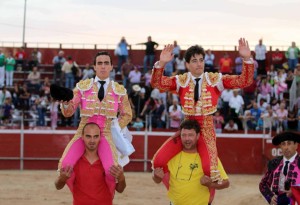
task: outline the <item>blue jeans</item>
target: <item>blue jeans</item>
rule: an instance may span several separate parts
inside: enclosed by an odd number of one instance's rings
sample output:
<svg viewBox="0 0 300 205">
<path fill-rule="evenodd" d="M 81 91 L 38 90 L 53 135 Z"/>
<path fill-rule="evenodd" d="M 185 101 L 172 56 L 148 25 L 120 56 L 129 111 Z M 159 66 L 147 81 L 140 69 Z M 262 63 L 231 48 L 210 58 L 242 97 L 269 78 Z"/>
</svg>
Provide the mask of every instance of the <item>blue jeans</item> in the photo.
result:
<svg viewBox="0 0 300 205">
<path fill-rule="evenodd" d="M 147 64 L 149 60 L 149 65 L 151 69 L 152 69 L 154 62 L 155 55 L 145 55 L 143 63 L 143 72 L 144 74 L 147 73 L 148 69 Z"/>
<path fill-rule="evenodd" d="M 74 74 L 73 76 L 72 72 L 68 73 L 65 73 L 65 81 L 66 79 L 65 86 L 66 88 L 73 89 L 74 87 Z"/>
<path fill-rule="evenodd" d="M 118 55 L 118 63 L 117 72 L 121 72 L 121 67 L 123 63 L 125 63 L 128 57 L 127 55 Z"/>
<path fill-rule="evenodd" d="M 288 63 L 289 69 L 290 70 L 294 71 L 294 69 L 298 63 L 298 59 L 297 58 L 295 59 L 288 59 Z"/>
<path fill-rule="evenodd" d="M 41 107 L 39 107 L 37 108 L 38 114 L 38 120 L 37 125 L 40 126 L 45 126 L 45 115 L 46 109 Z"/>
</svg>

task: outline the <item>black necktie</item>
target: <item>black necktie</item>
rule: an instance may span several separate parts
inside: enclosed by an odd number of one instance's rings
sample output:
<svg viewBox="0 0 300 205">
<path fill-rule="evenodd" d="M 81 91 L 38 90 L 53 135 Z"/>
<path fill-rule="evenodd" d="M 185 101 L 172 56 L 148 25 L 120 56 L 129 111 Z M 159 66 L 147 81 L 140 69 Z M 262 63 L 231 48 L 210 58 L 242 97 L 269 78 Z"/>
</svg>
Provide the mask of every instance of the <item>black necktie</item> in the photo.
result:
<svg viewBox="0 0 300 205">
<path fill-rule="evenodd" d="M 285 164 L 283 172 L 284 176 L 288 175 L 287 174 L 289 161 L 286 161 Z"/>
<path fill-rule="evenodd" d="M 201 78 L 197 78 L 195 79 L 196 83 L 194 93 L 194 98 L 195 102 L 197 102 L 199 97 L 199 82 Z"/>
<path fill-rule="evenodd" d="M 102 101 L 104 97 L 104 84 L 107 82 L 105 81 L 98 81 L 100 84 L 100 88 L 98 92 L 98 97 L 100 101 Z"/>
</svg>

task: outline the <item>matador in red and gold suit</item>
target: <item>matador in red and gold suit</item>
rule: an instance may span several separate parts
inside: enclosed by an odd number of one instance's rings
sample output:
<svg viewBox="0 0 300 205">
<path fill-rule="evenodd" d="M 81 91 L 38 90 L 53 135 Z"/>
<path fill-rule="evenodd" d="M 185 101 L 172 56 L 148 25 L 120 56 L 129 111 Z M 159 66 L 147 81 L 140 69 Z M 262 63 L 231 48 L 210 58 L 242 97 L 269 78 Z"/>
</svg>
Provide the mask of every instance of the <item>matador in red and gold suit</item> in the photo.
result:
<svg viewBox="0 0 300 205">
<path fill-rule="evenodd" d="M 213 114 L 217 109 L 217 104 L 219 97 L 224 89 L 231 89 L 247 87 L 252 83 L 254 75 L 254 69 L 253 60 L 250 58 L 251 54 L 248 43 L 245 39 L 239 39 L 239 55 L 244 59 L 243 64 L 243 69 L 241 75 L 223 75 L 220 73 L 210 73 L 204 72 L 204 61 L 205 53 L 202 47 L 195 45 L 186 50 L 185 57 L 186 66 L 189 72 L 183 74 L 170 77 L 163 76 L 164 70 L 164 65 L 173 58 L 172 51 L 174 45 L 167 45 L 163 50 L 160 56 L 160 60 L 155 65 L 152 74 L 151 84 L 153 88 L 158 88 L 161 92 L 170 91 L 177 92 L 179 96 L 185 119 L 194 119 L 199 122 L 201 130 L 198 145 L 198 151 L 201 158 L 204 174 L 211 177 L 212 181 L 221 180 L 217 171 L 218 157 L 216 143 L 216 136 L 213 123 Z M 167 164 L 169 160 L 182 150 L 181 138 L 175 135 L 167 140 L 157 152 L 154 156 L 152 163 L 154 168 L 162 167 L 167 173 Z"/>
</svg>

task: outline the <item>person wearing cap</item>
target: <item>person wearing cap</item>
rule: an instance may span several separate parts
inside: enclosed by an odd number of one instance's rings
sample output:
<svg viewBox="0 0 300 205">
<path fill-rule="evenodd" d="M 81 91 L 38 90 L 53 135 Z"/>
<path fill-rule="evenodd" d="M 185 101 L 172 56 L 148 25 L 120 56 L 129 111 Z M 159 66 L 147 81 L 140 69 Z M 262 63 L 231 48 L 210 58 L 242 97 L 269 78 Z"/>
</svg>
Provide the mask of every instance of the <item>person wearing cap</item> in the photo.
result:
<svg viewBox="0 0 300 205">
<path fill-rule="evenodd" d="M 299 155 L 297 151 L 300 140 L 300 134 L 295 132 L 284 132 L 275 136 L 272 140 L 272 144 L 280 147 L 282 152 L 282 156 L 275 158 L 268 162 L 268 169 L 261 180 L 259 187 L 261 193 L 270 205 L 287 205 L 292 204 L 293 196 L 290 188 L 292 184 L 293 185 L 300 184 L 300 162 Z"/>
<path fill-rule="evenodd" d="M 158 89 L 162 92 L 167 91 L 176 91 L 179 95 L 183 113 L 186 119 L 196 119 L 200 125 L 201 129 L 198 146 L 199 153 L 202 161 L 204 173 L 208 176 L 214 177 L 214 176 L 218 175 L 217 169 L 218 163 L 217 157 L 216 138 L 213 122 L 213 113 L 217 111 L 217 103 L 222 91 L 226 89 L 242 88 L 251 85 L 253 80 L 254 70 L 253 60 L 250 58 L 251 52 L 248 43 L 245 39 L 241 38 L 239 41 L 239 53 L 243 59 L 243 69 L 241 75 L 223 75 L 220 73 L 210 73 L 204 72 L 204 65 L 205 53 L 203 48 L 197 45 L 188 48 L 185 55 L 186 66 L 189 72 L 183 74 L 170 77 L 163 76 L 165 64 L 170 61 L 173 57 L 172 53 L 173 45 L 168 45 L 162 50 L 159 62 L 156 62 L 153 72 L 151 83 L 152 87 Z M 153 159 L 153 168 L 166 167 L 168 161 L 177 153 L 181 151 L 181 143 L 175 143 L 170 139 L 157 152 Z"/>
<path fill-rule="evenodd" d="M 128 157 L 134 150 L 134 149 L 129 141 L 122 141 L 124 137 L 114 138 L 117 136 L 123 136 L 121 131 L 128 133 L 126 129 L 132 118 L 132 113 L 126 90 L 123 86 L 109 79 L 110 72 L 113 68 L 111 57 L 108 52 L 98 52 L 94 58 L 94 68 L 96 75 L 95 80 L 94 78 L 79 81 L 73 91 L 73 98 L 70 100 L 61 100 L 61 112 L 66 117 L 71 117 L 80 105 L 80 114 L 81 120 L 78 128 L 73 138 L 66 147 L 62 156 L 59 162 L 59 169 L 69 166 L 74 166 L 83 154 L 84 152 L 84 144 L 82 141 L 82 131 L 85 124 L 92 122 L 96 123 L 100 128 L 102 138 L 98 148 L 98 153 L 106 173 L 105 178 L 112 197 L 114 193 L 116 181 L 109 172 L 110 167 L 114 164 L 126 165 L 129 161 Z M 66 182 L 72 191 L 73 182 L 70 181 Z M 66 88 L 58 90 L 69 96 L 68 92 L 63 92 Z M 125 160 L 126 157 L 127 161 L 120 162 L 120 159 Z"/>
</svg>

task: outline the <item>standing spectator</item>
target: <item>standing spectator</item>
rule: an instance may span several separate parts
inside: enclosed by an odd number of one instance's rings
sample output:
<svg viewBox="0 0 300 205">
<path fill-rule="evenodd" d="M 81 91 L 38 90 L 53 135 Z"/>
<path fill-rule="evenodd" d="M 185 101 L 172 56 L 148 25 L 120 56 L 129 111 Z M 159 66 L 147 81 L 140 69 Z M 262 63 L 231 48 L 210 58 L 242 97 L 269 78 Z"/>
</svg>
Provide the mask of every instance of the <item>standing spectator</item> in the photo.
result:
<svg viewBox="0 0 300 205">
<path fill-rule="evenodd" d="M 16 63 L 14 57 L 13 59 L 12 54 L 10 51 L 8 54 L 8 58 L 7 56 L 5 65 L 6 75 L 6 85 L 7 87 L 11 87 L 13 84 L 13 79 L 14 67 Z"/>
<path fill-rule="evenodd" d="M 181 49 L 179 45 L 178 46 L 176 39 L 174 42 L 174 47 L 172 53 L 174 55 L 174 59 L 176 59 L 180 54 Z"/>
<path fill-rule="evenodd" d="M 53 99 L 51 99 L 51 102 L 49 106 L 50 113 L 51 125 L 52 130 L 55 130 L 57 128 L 58 112 L 58 107 L 59 103 Z"/>
<path fill-rule="evenodd" d="M 233 91 L 230 89 L 224 89 L 221 94 L 221 98 L 223 103 L 222 106 L 223 110 L 222 108 L 222 112 L 223 116 L 228 116 L 229 114 L 229 101 L 233 96 Z"/>
<path fill-rule="evenodd" d="M 141 81 L 141 75 L 142 75 L 137 66 L 136 67 L 135 65 L 134 70 L 130 71 L 128 76 L 130 84 L 130 87 L 135 84 L 139 84 Z"/>
<path fill-rule="evenodd" d="M 209 48 L 206 52 L 204 62 L 205 60 L 205 67 L 208 73 L 209 72 L 215 72 L 214 65 L 214 61 L 215 57 L 213 53 L 212 53 L 210 49 Z"/>
<path fill-rule="evenodd" d="M 74 87 L 75 76 L 77 73 L 78 67 L 79 67 L 75 61 L 73 61 L 71 56 L 68 56 L 67 60 L 63 65 L 62 69 L 61 69 L 64 74 L 65 78 L 65 87 L 71 89 L 75 88 Z M 73 71 L 76 71 L 76 73 L 74 72 L 73 74 Z"/>
<path fill-rule="evenodd" d="M 175 59 L 175 65 L 176 71 L 178 75 L 181 74 L 185 73 L 186 70 L 184 57 L 183 54 L 180 53 L 178 57 L 176 58 Z"/>
<path fill-rule="evenodd" d="M 235 63 L 235 74 L 240 75 L 242 72 L 242 68 L 243 60 L 239 55 L 237 58 L 236 56 Z"/>
<path fill-rule="evenodd" d="M 233 97 L 229 100 L 230 114 L 230 118 L 234 119 L 234 121 L 238 124 L 239 128 L 242 128 L 242 124 L 239 118 L 239 115 L 243 113 L 243 111 L 244 101 L 242 97 L 239 93 L 239 89 L 234 89 L 233 92 Z"/>
<path fill-rule="evenodd" d="M 43 63 L 42 62 L 42 54 L 38 48 L 36 48 L 37 54 L 38 65 L 39 64 Z"/>
<path fill-rule="evenodd" d="M 127 89 L 129 85 L 128 86 L 129 80 L 129 75 L 130 71 L 134 70 L 135 67 L 133 63 L 131 63 L 131 59 L 129 58 L 127 58 L 126 62 L 122 65 L 121 70 L 122 78 L 123 82 L 123 86 Z"/>
<path fill-rule="evenodd" d="M 128 51 L 128 47 L 130 47 L 130 46 L 127 42 L 124 36 L 123 38 L 122 36 L 121 40 L 118 45 L 119 52 L 117 53 L 116 53 L 118 57 L 118 64 L 117 73 L 120 73 L 122 64 L 126 62 L 129 54 Z"/>
<path fill-rule="evenodd" d="M 21 66 L 22 70 L 23 69 L 26 63 L 26 60 L 27 56 L 25 52 L 23 47 L 21 47 L 15 55 L 16 65 L 16 67 Z"/>
<path fill-rule="evenodd" d="M 5 74 L 5 60 L 6 62 L 5 56 L 1 49 L 0 50 L 0 88 L 4 86 Z"/>
<path fill-rule="evenodd" d="M 82 72 L 82 80 L 84 80 L 88 79 L 93 78 L 95 74 L 94 73 L 93 67 L 89 66 L 91 65 L 87 63 L 83 71 Z"/>
<path fill-rule="evenodd" d="M 20 98 L 19 100 L 20 92 L 20 88 L 18 84 L 19 83 L 14 83 L 14 86 L 12 92 L 12 100 L 13 104 L 17 110 L 18 109 L 19 109 L 21 105 L 20 104 Z"/>
<path fill-rule="evenodd" d="M 280 52 L 278 48 L 277 48 L 275 52 L 273 53 L 272 54 L 272 64 L 275 70 L 280 69 L 282 68 L 283 58 L 284 57 L 282 52 Z"/>
<path fill-rule="evenodd" d="M 296 47 L 296 43 L 294 42 L 292 42 L 292 47 L 291 45 L 285 53 L 285 56 L 288 60 L 288 66 L 290 70 L 294 71 L 294 69 L 298 63 L 298 59 L 300 55 L 300 51 L 298 47 Z"/>
<path fill-rule="evenodd" d="M 39 97 L 35 100 L 35 104 L 37 108 L 38 114 L 38 121 L 37 125 L 40 126 L 46 126 L 45 117 L 47 109 L 49 102 L 48 104 L 48 99 L 44 92 L 42 91 L 41 90 Z"/>
<path fill-rule="evenodd" d="M 266 75 L 267 71 L 266 70 L 266 54 L 267 52 L 266 47 L 267 46 L 263 45 L 263 40 L 261 39 L 259 39 L 259 44 L 255 46 L 255 58 L 258 63 L 258 76 L 259 74 L 262 75 Z"/>
<path fill-rule="evenodd" d="M 152 68 L 154 64 L 155 52 L 156 48 L 160 45 L 152 40 L 151 36 L 148 36 L 148 41 L 144 43 L 139 43 L 136 45 L 144 45 L 146 46 L 145 55 L 143 62 L 143 73 L 146 73 L 148 69 L 147 63 L 148 64 L 149 61 L 149 64 L 150 68 Z"/>
<path fill-rule="evenodd" d="M 38 52 L 36 48 L 32 51 L 28 64 L 29 66 L 29 70 L 33 69 L 32 68 L 32 67 L 37 66 L 38 66 Z"/>
<path fill-rule="evenodd" d="M 298 122 L 297 116 L 295 112 L 293 111 L 288 111 L 287 122 L 287 126 L 288 130 L 292 130 L 296 131 L 297 130 Z"/>
<path fill-rule="evenodd" d="M 34 89 L 34 93 L 37 93 L 39 90 L 41 85 L 40 83 L 41 77 L 40 72 L 39 72 L 37 67 L 35 66 L 34 66 L 28 76 L 27 79 L 29 81 L 28 84 L 28 88 L 31 89 L 33 88 Z"/>
<path fill-rule="evenodd" d="M 247 87 L 243 88 L 243 97 L 245 104 L 246 107 L 249 106 L 250 102 L 256 98 L 257 88 L 257 84 L 256 79 L 253 79 L 253 81 L 251 85 Z"/>
<path fill-rule="evenodd" d="M 232 72 L 232 61 L 227 52 L 225 52 L 223 58 L 221 58 L 219 64 L 220 68 L 220 72 L 223 74 L 231 74 Z"/>
<path fill-rule="evenodd" d="M 54 66 L 54 77 L 53 75 L 54 83 L 57 84 L 57 83 L 61 86 L 62 86 L 63 80 L 62 70 L 61 70 L 63 65 L 66 61 L 66 59 L 64 57 L 64 53 L 63 51 L 59 51 L 57 56 L 54 57 L 52 61 L 52 62 Z"/>
</svg>

